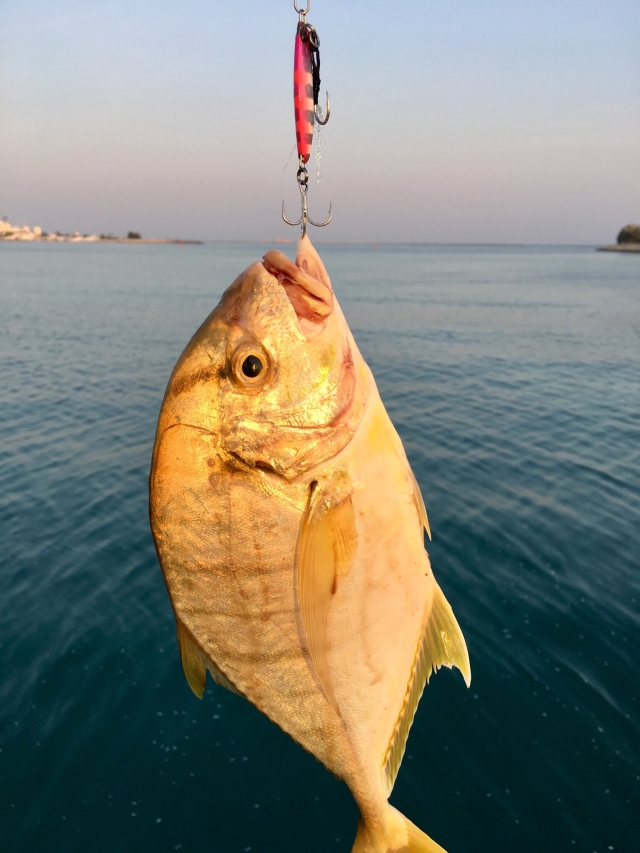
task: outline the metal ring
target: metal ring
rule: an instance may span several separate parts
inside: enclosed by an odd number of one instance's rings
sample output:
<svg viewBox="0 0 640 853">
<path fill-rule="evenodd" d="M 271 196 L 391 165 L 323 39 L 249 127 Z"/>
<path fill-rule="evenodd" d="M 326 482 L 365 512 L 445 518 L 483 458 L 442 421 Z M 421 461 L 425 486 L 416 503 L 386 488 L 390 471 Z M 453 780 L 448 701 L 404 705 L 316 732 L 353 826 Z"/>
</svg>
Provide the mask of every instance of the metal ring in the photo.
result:
<svg viewBox="0 0 640 853">
<path fill-rule="evenodd" d="M 294 10 L 300 14 L 306 15 L 310 10 L 310 6 L 311 0 L 307 0 L 307 6 L 305 10 L 299 9 L 298 9 L 296 0 L 293 0 Z"/>
</svg>

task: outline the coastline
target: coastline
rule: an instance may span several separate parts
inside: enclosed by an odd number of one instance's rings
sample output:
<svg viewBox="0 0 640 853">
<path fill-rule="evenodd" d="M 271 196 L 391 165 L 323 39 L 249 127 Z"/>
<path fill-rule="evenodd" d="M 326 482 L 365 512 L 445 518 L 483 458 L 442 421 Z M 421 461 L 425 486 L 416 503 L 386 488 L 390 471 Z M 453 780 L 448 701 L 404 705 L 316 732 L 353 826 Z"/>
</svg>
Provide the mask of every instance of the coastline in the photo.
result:
<svg viewBox="0 0 640 853">
<path fill-rule="evenodd" d="M 180 239 L 146 238 L 99 238 L 97 242 L 101 243 L 138 244 L 158 244 L 197 245 L 203 245 L 203 241 L 199 240 Z"/>
<path fill-rule="evenodd" d="M 22 226 L 14 226 L 5 219 L 0 224 L 0 242 L 48 242 L 87 243 L 157 244 L 201 245 L 203 241 L 175 238 L 171 239 L 165 238 L 143 238 L 135 232 L 130 232 L 131 236 L 123 237 L 118 237 L 114 235 L 82 235 L 77 231 L 70 234 L 55 232 L 46 233 L 39 225 L 32 228 L 26 225 Z"/>
<path fill-rule="evenodd" d="M 6 216 L 0 223 L 0 242 L 30 242 L 104 243 L 159 245 L 202 245 L 206 242 L 246 242 L 244 241 L 234 241 L 200 240 L 176 238 L 144 238 L 137 232 L 132 231 L 126 236 L 121 237 L 111 234 L 81 234 L 77 231 L 70 233 L 46 232 L 39 226 L 31 227 L 27 225 L 18 226 L 8 223 Z M 390 243 L 375 241 L 371 243 L 367 242 L 363 243 L 338 243 L 333 245 L 362 245 L 371 246 L 375 250 L 381 245 L 440 246 L 447 246 L 451 245 L 473 247 L 525 246 L 529 248 L 531 244 L 471 243 Z M 597 251 L 602 252 L 640 253 L 640 242 L 623 242 L 593 248 Z M 293 243 L 291 239 L 280 237 L 273 240 L 245 241 L 250 242 L 286 244 Z"/>
</svg>

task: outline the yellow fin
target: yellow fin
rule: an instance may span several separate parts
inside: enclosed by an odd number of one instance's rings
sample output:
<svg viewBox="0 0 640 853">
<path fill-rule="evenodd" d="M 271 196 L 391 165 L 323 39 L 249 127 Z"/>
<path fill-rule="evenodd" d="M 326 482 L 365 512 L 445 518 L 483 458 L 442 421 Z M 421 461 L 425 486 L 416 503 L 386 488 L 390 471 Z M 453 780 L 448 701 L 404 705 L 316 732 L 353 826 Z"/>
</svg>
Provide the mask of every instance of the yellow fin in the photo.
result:
<svg viewBox="0 0 640 853">
<path fill-rule="evenodd" d="M 447 853 L 444 849 L 415 825 L 405 818 L 407 826 L 409 853 Z"/>
<path fill-rule="evenodd" d="M 384 766 L 388 794 L 392 790 L 404 753 L 409 732 L 417 707 L 425 686 L 433 672 L 444 666 L 451 668 L 455 666 L 459 669 L 468 688 L 471 680 L 470 661 L 465 641 L 452 609 L 435 580 L 431 611 L 425 626 L 417 651 L 402 707 L 385 755 Z"/>
<path fill-rule="evenodd" d="M 425 504 L 418 484 L 412 470 L 410 468 L 411 477 L 413 486 L 414 496 L 421 524 L 424 526 L 424 527 L 431 542 L 432 538 Z"/>
<path fill-rule="evenodd" d="M 206 685 L 206 668 L 210 671 L 214 681 L 223 687 L 240 696 L 236 689 L 212 662 L 207 658 L 183 623 L 177 620 L 177 629 L 178 643 L 184 672 L 188 683 L 195 695 L 201 699 Z"/>
<path fill-rule="evenodd" d="M 357 835 L 351 853 L 383 853 L 428 853 L 447 853 L 444 849 L 423 832 L 401 813 L 386 803 L 386 814 L 382 814 L 383 820 L 365 823 L 362 818 L 359 823 Z"/>
<path fill-rule="evenodd" d="M 356 540 L 355 516 L 350 494 L 345 494 L 344 481 L 329 485 L 312 484 L 308 506 L 303 517 L 297 547 L 296 563 L 297 573 L 297 591 L 301 617 L 314 673 L 325 696 L 339 715 L 339 710 L 330 679 L 327 652 L 327 624 L 329 609 L 340 580 L 349 570 L 355 550 Z"/>
</svg>

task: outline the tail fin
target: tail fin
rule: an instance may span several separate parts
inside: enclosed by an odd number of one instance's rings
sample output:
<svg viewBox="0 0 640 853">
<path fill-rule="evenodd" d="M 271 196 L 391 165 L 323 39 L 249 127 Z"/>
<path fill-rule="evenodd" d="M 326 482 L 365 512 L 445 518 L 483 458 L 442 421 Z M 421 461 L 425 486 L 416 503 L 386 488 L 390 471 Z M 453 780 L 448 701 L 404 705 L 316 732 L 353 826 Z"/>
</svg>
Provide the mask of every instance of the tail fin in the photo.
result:
<svg viewBox="0 0 640 853">
<path fill-rule="evenodd" d="M 430 838 L 393 807 L 388 806 L 389 812 L 385 814 L 384 826 L 360 820 L 357 835 L 351 853 L 447 853 L 444 849 Z"/>
</svg>

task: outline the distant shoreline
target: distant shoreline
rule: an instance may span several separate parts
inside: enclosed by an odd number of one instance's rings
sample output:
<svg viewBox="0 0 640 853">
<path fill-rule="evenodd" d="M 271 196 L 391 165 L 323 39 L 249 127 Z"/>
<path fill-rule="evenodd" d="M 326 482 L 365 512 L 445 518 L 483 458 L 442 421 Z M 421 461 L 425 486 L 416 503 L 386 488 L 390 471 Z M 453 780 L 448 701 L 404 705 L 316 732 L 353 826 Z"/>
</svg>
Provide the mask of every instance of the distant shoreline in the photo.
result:
<svg viewBox="0 0 640 853">
<path fill-rule="evenodd" d="M 462 242 L 360 241 L 344 241 L 316 240 L 313 244 L 317 246 L 354 247 L 371 248 L 375 250 L 383 247 L 446 248 L 489 249 L 493 248 L 516 249 L 579 249 L 603 252 L 613 252 L 640 253 L 640 244 L 609 245 L 600 247 L 595 244 L 565 243 L 504 243 L 492 242 L 480 243 Z M 0 233 L 0 244 L 17 242 L 102 244 L 157 245 L 214 245 L 218 244 L 257 245 L 290 244 L 295 246 L 295 241 L 275 239 L 255 239 L 251 240 L 225 239 L 210 239 L 200 240 L 173 238 L 78 237 L 64 235 L 49 237 L 21 238 L 5 237 Z"/>
<path fill-rule="evenodd" d="M 102 245 L 117 244 L 142 245 L 203 245 L 206 241 L 185 239 L 139 238 L 141 239 L 118 238 L 99 238 L 95 239 L 67 237 L 63 236 L 52 239 L 46 237 L 42 238 L 27 239 L 3 238 L 0 234 L 0 244 L 5 243 L 43 243 L 47 244 L 56 243 L 64 243 Z"/>
<path fill-rule="evenodd" d="M 147 245 L 198 245 L 223 243 L 246 244 L 293 244 L 293 240 L 281 237 L 269 239 L 243 240 L 224 240 L 216 239 L 202 240 L 175 238 L 144 238 L 136 232 L 129 232 L 133 236 L 120 237 L 110 234 L 81 234 L 77 231 L 70 234 L 58 232 L 45 232 L 41 227 L 18 226 L 12 225 L 5 220 L 0 222 L 0 243 L 6 242 L 73 243 Z M 461 248 L 581 248 L 604 252 L 640 253 L 640 243 L 618 243 L 599 247 L 593 244 L 515 243 L 489 242 L 441 242 L 419 241 L 327 241 L 319 239 L 316 245 L 335 246 L 352 246 L 371 247 L 374 251 L 381 247 L 404 246 L 408 247 Z"/>
<path fill-rule="evenodd" d="M 5 219 L 0 222 L 0 242 L 48 242 L 83 243 L 115 243 L 138 244 L 156 244 L 201 245 L 202 241 L 177 238 L 172 239 L 158 238 L 142 238 L 138 232 L 130 231 L 127 237 L 120 237 L 110 234 L 103 234 L 99 236 L 95 234 L 88 234 L 82 235 L 76 231 L 70 234 L 58 232 L 45 232 L 39 225 L 32 228 L 27 225 L 19 226 L 13 225 Z"/>
<path fill-rule="evenodd" d="M 613 244 L 598 248 L 598 251 L 607 252 L 617 252 L 640 253 L 640 243 L 625 243 L 621 244 Z"/>
<path fill-rule="evenodd" d="M 98 243 L 140 244 L 167 244 L 190 245 L 203 245 L 204 241 L 198 240 L 181 239 L 143 238 L 99 238 Z"/>
</svg>

